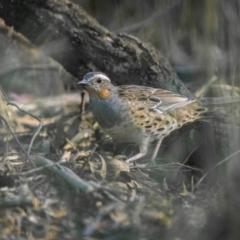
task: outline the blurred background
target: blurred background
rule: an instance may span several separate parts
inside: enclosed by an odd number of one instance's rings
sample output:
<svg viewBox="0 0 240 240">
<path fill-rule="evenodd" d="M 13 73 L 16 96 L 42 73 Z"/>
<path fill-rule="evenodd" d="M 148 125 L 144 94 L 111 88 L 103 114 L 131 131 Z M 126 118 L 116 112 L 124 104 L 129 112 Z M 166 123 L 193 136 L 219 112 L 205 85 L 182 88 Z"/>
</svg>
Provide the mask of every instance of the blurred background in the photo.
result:
<svg viewBox="0 0 240 240">
<path fill-rule="evenodd" d="M 174 0 L 138 0 L 134 1 L 122 0 L 121 1 L 115 0 L 111 1 L 103 0 L 74 0 L 72 1 L 82 6 L 88 13 L 99 21 L 99 23 L 115 33 L 122 32 L 126 32 L 140 38 L 142 41 L 151 43 L 167 57 L 181 79 L 194 91 L 203 84 L 211 80 L 213 76 L 218 76 L 214 80 L 216 84 L 225 84 L 225 83 L 239 87 L 238 75 L 239 71 L 240 25 L 239 26 L 240 17 L 239 13 L 240 9 L 240 2 L 236 0 L 225 1 L 209 0 L 186 0 L 182 1 Z M 220 91 L 227 91 L 219 86 L 214 86 Z"/>
<path fill-rule="evenodd" d="M 104 0 L 72 0 L 72 2 L 80 5 L 86 12 L 109 30 L 115 33 L 127 33 L 137 37 L 144 42 L 150 43 L 154 46 L 168 59 L 180 78 L 197 97 L 199 97 L 208 91 L 208 96 L 231 96 L 239 92 L 239 62 L 240 34 L 239 17 L 240 5 L 239 1 L 235 0 L 226 1 L 222 0 L 204 0 L 200 1 L 196 0 L 142 0 L 130 1 L 124 0 L 120 1 L 114 0 L 110 1 Z M 24 71 L 17 71 L 15 76 L 7 75 L 6 72 L 16 68 L 17 64 L 26 71 L 28 69 L 30 78 L 35 74 L 31 69 L 26 67 L 34 60 L 37 66 L 44 68 L 48 65 L 45 60 L 30 59 L 25 66 L 22 62 L 27 60 L 22 60 L 23 56 L 19 56 L 21 52 L 12 48 L 7 51 L 4 43 L 0 50 L 4 58 L 3 65 L 0 70 L 0 74 L 6 91 L 9 86 L 20 93 L 20 78 L 26 78 Z M 29 30 L 33 36 L 35 33 L 33 44 L 39 45 L 41 42 L 40 50 L 51 55 L 55 55 L 59 54 L 63 59 L 68 53 L 64 51 L 65 39 L 55 39 L 55 42 L 48 41 L 47 31 L 37 32 L 33 29 Z M 70 82 L 67 73 L 61 74 L 52 73 L 44 73 L 45 76 L 38 76 L 34 83 L 37 87 L 41 95 L 56 93 L 59 88 L 56 78 L 61 78 L 64 83 Z M 56 87 L 49 89 L 49 82 L 47 74 L 49 74 L 52 82 Z M 46 86 L 43 90 L 38 86 L 40 81 Z M 29 92 L 36 92 L 35 87 L 30 87 Z M 18 28 L 24 31 L 24 25 Z M 32 20 L 26 18 L 26 23 Z M 17 82 L 13 79 L 18 78 Z"/>
</svg>

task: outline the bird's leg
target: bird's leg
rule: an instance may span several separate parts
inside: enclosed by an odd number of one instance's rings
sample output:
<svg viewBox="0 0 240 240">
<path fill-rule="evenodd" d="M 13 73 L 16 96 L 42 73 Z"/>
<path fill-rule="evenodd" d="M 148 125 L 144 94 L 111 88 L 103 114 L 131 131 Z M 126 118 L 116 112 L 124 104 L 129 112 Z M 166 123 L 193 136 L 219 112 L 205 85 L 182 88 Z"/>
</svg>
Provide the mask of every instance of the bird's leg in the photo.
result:
<svg viewBox="0 0 240 240">
<path fill-rule="evenodd" d="M 147 150 L 146 152 L 141 152 L 126 160 L 127 163 L 129 163 L 133 161 L 137 160 L 142 157 L 146 155 L 147 154 Z"/>
<path fill-rule="evenodd" d="M 141 158 L 147 154 L 148 146 L 145 141 L 140 147 L 140 153 L 137 154 L 126 160 L 127 163 L 129 163 L 139 159 L 140 158 Z"/>
<path fill-rule="evenodd" d="M 140 149 L 140 153 L 137 154 L 130 158 L 125 161 L 128 163 L 129 163 L 133 161 L 138 160 L 140 158 L 141 158 L 147 154 L 148 146 L 148 141 L 145 141 L 141 144 Z M 139 165 L 137 166 L 144 167 L 150 165 L 156 165 L 155 160 L 156 157 L 159 149 L 161 145 L 163 138 L 159 138 L 158 142 L 156 144 L 152 155 L 151 160 L 148 164 Z"/>
<path fill-rule="evenodd" d="M 152 155 L 151 160 L 149 163 L 145 164 L 141 164 L 135 165 L 139 168 L 144 168 L 150 166 L 154 166 L 156 165 L 155 160 L 157 154 L 162 142 L 163 138 L 160 138 L 157 143 L 155 147 Z M 143 143 L 141 147 L 140 148 L 140 153 L 139 153 L 136 155 L 128 159 L 127 162 L 129 163 L 138 159 L 146 155 L 148 147 L 149 146 L 145 144 L 147 143 Z"/>
<path fill-rule="evenodd" d="M 155 160 L 157 154 L 162 142 L 163 138 L 160 138 L 155 146 L 151 159 L 151 163 L 152 165 L 156 165 Z"/>
</svg>

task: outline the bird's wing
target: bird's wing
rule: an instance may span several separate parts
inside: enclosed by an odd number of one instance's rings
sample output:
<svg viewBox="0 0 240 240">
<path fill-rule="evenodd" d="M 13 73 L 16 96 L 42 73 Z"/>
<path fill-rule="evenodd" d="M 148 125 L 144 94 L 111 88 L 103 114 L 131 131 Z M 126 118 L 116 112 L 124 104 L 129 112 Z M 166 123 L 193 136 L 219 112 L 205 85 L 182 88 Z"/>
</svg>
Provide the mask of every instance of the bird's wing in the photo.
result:
<svg viewBox="0 0 240 240">
<path fill-rule="evenodd" d="M 162 112 L 166 112 L 174 110 L 174 109 L 182 107 L 196 101 L 196 99 L 190 99 L 186 97 L 176 93 L 169 91 L 161 89 L 154 88 L 141 86 L 131 85 L 122 85 L 124 86 L 119 86 L 118 89 L 119 98 L 123 100 L 124 101 L 128 102 L 129 105 L 138 105 L 148 109 L 157 111 L 161 113 Z"/>
</svg>

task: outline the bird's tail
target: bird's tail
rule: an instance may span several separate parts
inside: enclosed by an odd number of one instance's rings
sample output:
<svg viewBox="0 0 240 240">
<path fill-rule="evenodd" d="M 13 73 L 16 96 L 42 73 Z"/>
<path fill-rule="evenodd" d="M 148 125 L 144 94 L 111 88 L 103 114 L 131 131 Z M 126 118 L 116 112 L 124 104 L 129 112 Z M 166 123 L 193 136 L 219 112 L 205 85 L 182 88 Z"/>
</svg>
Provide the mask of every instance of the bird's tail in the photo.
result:
<svg viewBox="0 0 240 240">
<path fill-rule="evenodd" d="M 232 96 L 229 96 L 225 97 L 206 98 L 202 98 L 198 99 L 198 101 L 203 109 L 206 111 L 202 111 L 200 115 L 201 115 L 201 121 L 205 121 L 209 122 L 209 120 L 214 120 L 215 122 L 219 122 L 229 124 L 239 125 L 237 117 L 233 119 L 232 115 L 233 113 L 231 107 L 231 113 L 229 116 L 229 107 L 234 104 L 234 110 L 239 111 L 239 110 L 236 106 L 236 104 L 240 103 L 240 96 L 236 96 L 230 97 Z"/>
<path fill-rule="evenodd" d="M 239 102 L 240 104 L 240 96 L 227 96 L 225 97 L 217 97 L 211 98 L 205 97 L 207 98 L 202 98 L 198 99 L 198 100 L 202 106 L 206 107 L 210 107 L 215 106 L 229 104 L 237 103 Z"/>
</svg>

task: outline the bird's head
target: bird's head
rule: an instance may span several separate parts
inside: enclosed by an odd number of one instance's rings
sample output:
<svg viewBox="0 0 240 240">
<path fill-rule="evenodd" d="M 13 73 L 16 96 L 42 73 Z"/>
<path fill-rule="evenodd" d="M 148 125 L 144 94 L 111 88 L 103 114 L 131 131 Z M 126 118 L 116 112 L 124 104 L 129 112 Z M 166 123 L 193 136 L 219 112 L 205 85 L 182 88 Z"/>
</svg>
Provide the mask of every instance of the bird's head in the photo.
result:
<svg viewBox="0 0 240 240">
<path fill-rule="evenodd" d="M 84 79 L 78 82 L 79 85 L 83 85 L 89 94 L 90 98 L 95 98 L 103 100 L 109 99 L 111 97 L 112 93 L 112 91 L 114 87 L 111 82 L 109 78 L 104 74 L 100 72 L 90 72 L 86 74 L 85 73 Z"/>
</svg>

